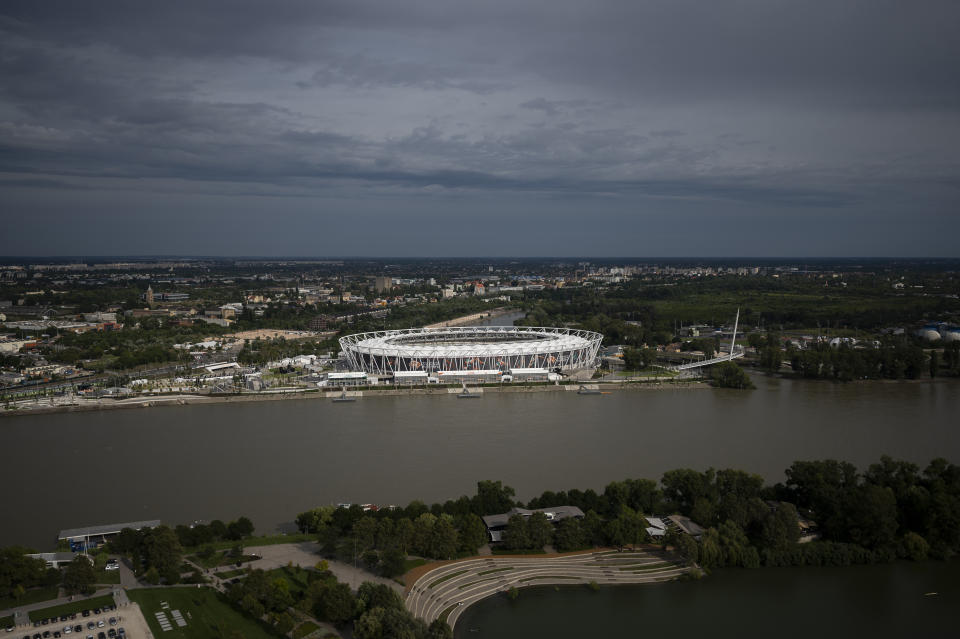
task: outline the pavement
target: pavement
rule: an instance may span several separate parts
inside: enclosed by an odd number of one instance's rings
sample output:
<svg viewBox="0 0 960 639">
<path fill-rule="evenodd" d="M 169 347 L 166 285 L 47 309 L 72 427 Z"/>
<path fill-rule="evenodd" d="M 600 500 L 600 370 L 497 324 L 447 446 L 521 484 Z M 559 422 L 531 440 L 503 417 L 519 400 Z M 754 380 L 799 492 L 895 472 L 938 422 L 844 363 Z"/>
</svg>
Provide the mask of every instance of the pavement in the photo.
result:
<svg viewBox="0 0 960 639">
<path fill-rule="evenodd" d="M 317 554 L 318 546 L 315 542 L 302 542 L 300 543 L 245 547 L 244 554 L 260 556 L 262 558 L 243 564 L 256 569 L 269 570 L 286 566 L 290 563 L 303 568 L 314 568 L 322 558 Z M 393 580 L 378 576 L 349 564 L 333 560 L 327 560 L 330 571 L 336 576 L 339 581 L 349 584 L 352 589 L 356 590 L 362 583 L 366 581 L 387 585 L 402 594 L 403 587 Z"/>
<path fill-rule="evenodd" d="M 411 613 L 429 624 L 449 608 L 447 623 L 453 628 L 462 612 L 470 605 L 482 599 L 513 588 L 538 585 L 569 584 L 642 584 L 672 580 L 688 572 L 688 568 L 676 562 L 674 557 L 660 551 L 600 551 L 581 554 L 554 556 L 506 556 L 477 558 L 448 563 L 426 573 L 415 582 L 406 596 L 405 605 Z"/>
<path fill-rule="evenodd" d="M 6 610 L 0 610 L 0 617 L 4 617 L 9 615 L 17 618 L 22 614 L 24 619 L 27 619 L 27 614 L 31 611 L 39 610 L 73 602 L 77 602 L 109 594 L 113 591 L 113 587 L 107 587 L 96 590 L 93 594 L 88 596 L 80 595 L 66 596 L 32 604 L 29 604 Z"/>
</svg>

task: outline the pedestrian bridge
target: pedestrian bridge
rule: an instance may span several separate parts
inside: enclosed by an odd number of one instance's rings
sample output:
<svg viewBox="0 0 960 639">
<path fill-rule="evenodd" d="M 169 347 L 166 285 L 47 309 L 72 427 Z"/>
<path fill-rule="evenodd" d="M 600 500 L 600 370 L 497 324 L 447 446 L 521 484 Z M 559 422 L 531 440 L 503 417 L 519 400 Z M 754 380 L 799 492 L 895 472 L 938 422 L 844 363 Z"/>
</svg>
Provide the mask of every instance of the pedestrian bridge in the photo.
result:
<svg viewBox="0 0 960 639">
<path fill-rule="evenodd" d="M 735 359 L 741 358 L 745 355 L 742 350 L 737 350 L 731 354 L 727 354 L 709 359 L 700 361 L 692 362 L 680 365 L 669 367 L 669 370 L 680 371 L 709 366 L 718 363 Z"/>
<path fill-rule="evenodd" d="M 730 351 L 725 355 L 705 360 L 678 365 L 669 368 L 669 370 L 677 371 L 681 371 L 704 367 L 723 362 L 744 357 L 743 347 L 738 350 L 735 344 L 736 340 L 739 318 L 739 309 L 738 307 L 735 319 L 730 347 Z"/>
</svg>

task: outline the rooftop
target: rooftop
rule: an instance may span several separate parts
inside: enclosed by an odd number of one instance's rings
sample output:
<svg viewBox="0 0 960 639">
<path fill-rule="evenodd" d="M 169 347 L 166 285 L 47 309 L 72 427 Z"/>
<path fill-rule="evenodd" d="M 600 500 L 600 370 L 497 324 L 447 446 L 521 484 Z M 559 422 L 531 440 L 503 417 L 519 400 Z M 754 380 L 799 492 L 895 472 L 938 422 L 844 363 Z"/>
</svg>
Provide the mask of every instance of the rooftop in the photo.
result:
<svg viewBox="0 0 960 639">
<path fill-rule="evenodd" d="M 91 536 L 114 534 L 118 534 L 123 528 L 130 528 L 136 530 L 144 528 L 154 528 L 161 524 L 161 520 L 147 520 L 141 521 L 112 524 L 61 530 L 58 537 L 60 540 L 80 538 Z"/>
<path fill-rule="evenodd" d="M 581 509 L 575 506 L 557 506 L 553 507 L 530 510 L 516 507 L 505 513 L 481 517 L 488 528 L 505 527 L 508 523 L 511 516 L 518 515 L 525 517 L 529 517 L 538 512 L 546 513 L 549 521 L 557 521 L 571 517 L 582 518 L 584 514 Z"/>
</svg>

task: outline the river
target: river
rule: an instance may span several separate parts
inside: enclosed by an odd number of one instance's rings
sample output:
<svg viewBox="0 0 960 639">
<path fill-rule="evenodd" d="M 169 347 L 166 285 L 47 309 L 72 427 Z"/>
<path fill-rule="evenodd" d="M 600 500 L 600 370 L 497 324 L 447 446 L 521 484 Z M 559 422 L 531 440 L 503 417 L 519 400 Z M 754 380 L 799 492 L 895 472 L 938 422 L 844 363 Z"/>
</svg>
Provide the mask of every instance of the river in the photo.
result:
<svg viewBox="0 0 960 639">
<path fill-rule="evenodd" d="M 599 397 L 569 393 L 487 393 L 481 400 L 463 401 L 451 395 L 367 397 L 350 404 L 311 399 L 159 407 L 109 411 L 3 417 L 0 421 L 3 461 L 0 470 L 0 545 L 21 543 L 49 549 L 61 528 L 155 518 L 171 523 L 247 515 L 261 532 L 271 532 L 307 507 L 340 502 L 403 504 L 418 498 L 430 502 L 473 493 L 477 479 L 499 479 L 516 488 L 519 498 L 528 499 L 547 489 L 601 488 L 610 481 L 630 477 L 658 478 L 669 468 L 735 467 L 759 473 L 770 481 L 782 480 L 784 469 L 795 459 L 840 458 L 864 467 L 886 454 L 924 464 L 937 455 L 960 460 L 960 432 L 955 423 L 960 410 L 960 386 L 957 382 L 836 384 L 755 377 L 755 392 L 698 388 L 619 391 Z"/>
<path fill-rule="evenodd" d="M 767 637 L 807 639 L 814 637 L 892 637 L 955 636 L 960 599 L 960 560 L 835 568 L 765 568 L 753 570 L 732 569 L 718 570 L 705 579 L 635 587 L 608 587 L 594 593 L 582 587 L 523 589 L 514 603 L 502 595 L 483 600 L 466 610 L 456 626 L 456 639 L 491 637 L 499 639 L 524 639 L 535 636 L 556 639 L 581 639 L 585 637 L 659 637 L 724 638 Z"/>
</svg>

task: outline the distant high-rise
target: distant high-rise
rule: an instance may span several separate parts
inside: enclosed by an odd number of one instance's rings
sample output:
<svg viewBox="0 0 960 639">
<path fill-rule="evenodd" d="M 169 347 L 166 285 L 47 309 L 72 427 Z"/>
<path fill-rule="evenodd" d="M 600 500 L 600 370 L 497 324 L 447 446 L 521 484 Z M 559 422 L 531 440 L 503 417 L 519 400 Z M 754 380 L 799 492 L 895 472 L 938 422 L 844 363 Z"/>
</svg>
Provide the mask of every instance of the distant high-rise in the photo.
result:
<svg viewBox="0 0 960 639">
<path fill-rule="evenodd" d="M 393 278 L 388 276 L 377 276 L 375 279 L 375 290 L 379 293 L 383 292 L 388 291 L 392 288 L 393 284 Z"/>
</svg>

